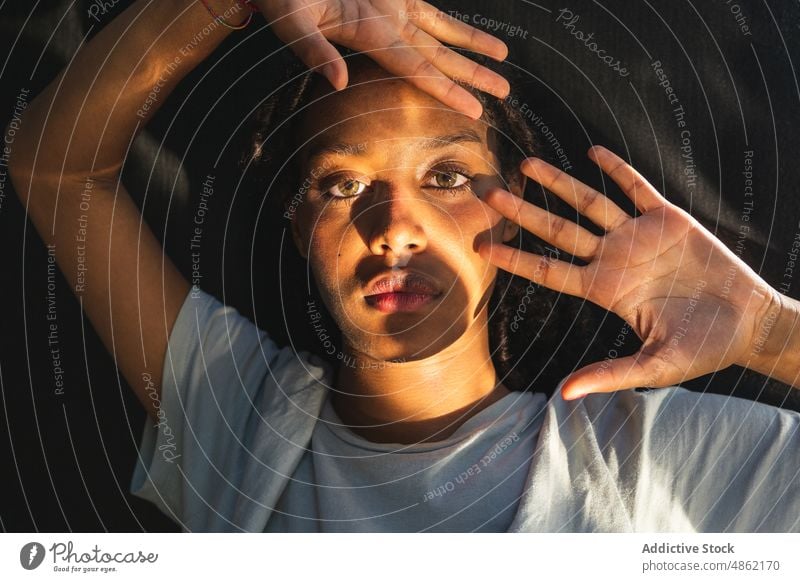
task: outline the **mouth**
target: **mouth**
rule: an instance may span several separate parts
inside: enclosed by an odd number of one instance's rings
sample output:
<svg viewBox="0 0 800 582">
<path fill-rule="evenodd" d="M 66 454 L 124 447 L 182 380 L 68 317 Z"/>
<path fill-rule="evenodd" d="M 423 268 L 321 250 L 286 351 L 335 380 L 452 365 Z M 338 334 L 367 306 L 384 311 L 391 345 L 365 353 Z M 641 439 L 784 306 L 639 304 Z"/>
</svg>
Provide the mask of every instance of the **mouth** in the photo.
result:
<svg viewBox="0 0 800 582">
<path fill-rule="evenodd" d="M 416 273 L 397 273 L 399 274 L 385 275 L 381 276 L 371 282 L 365 299 L 368 305 L 384 313 L 407 312 L 416 311 L 440 298 L 441 293 L 430 279 L 423 275 Z"/>
</svg>

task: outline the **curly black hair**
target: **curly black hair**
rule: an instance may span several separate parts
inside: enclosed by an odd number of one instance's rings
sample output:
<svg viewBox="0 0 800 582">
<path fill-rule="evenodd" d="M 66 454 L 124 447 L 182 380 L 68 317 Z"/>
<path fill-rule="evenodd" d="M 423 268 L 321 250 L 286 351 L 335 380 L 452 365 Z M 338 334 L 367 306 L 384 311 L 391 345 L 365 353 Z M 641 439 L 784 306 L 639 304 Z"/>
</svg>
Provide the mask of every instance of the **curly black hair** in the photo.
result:
<svg viewBox="0 0 800 582">
<path fill-rule="evenodd" d="M 579 312 L 583 302 L 551 291 L 499 268 L 489 306 L 489 339 L 492 358 L 499 379 L 510 389 L 518 391 L 532 389 L 550 394 L 561 379 L 574 369 L 581 354 L 575 350 L 579 344 L 586 357 L 590 337 L 596 328 L 593 315 Z M 266 196 L 266 201 L 276 213 L 283 214 L 288 197 L 300 190 L 300 171 L 294 140 L 304 107 L 309 104 L 315 82 L 327 82 L 323 77 L 307 69 L 301 62 L 289 54 L 285 79 L 253 112 L 248 143 L 239 165 L 251 173 L 250 179 L 258 196 Z M 514 175 L 524 157 L 548 157 L 518 107 L 513 107 L 511 99 L 498 99 L 456 79 L 479 100 L 483 107 L 482 120 L 489 126 L 502 175 L 507 178 Z M 340 331 L 320 299 L 315 283 L 307 278 L 308 269 L 299 253 L 294 253 L 286 270 L 285 285 L 308 286 L 310 295 L 303 299 L 294 294 L 285 296 L 286 303 L 303 302 L 284 310 L 305 318 L 305 328 L 309 328 L 309 317 L 301 313 L 306 305 L 313 304 L 321 316 L 314 316 L 315 336 L 308 349 L 335 364 L 338 357 L 318 348 L 323 329 L 325 341 L 341 346 Z M 455 48 L 457 52 L 504 76 L 516 90 L 526 81 L 519 72 L 506 62 L 499 63 L 479 54 L 465 52 Z M 515 238 L 506 243 L 510 246 L 544 255 L 565 257 L 561 251 L 551 248 L 521 227 Z M 526 200 L 558 208 L 560 203 L 539 188 L 527 187 L 524 195 Z M 349 69 L 366 57 L 343 47 L 339 47 Z M 289 323 L 295 341 L 304 326 Z M 559 347 L 569 357 L 556 357 Z"/>
</svg>

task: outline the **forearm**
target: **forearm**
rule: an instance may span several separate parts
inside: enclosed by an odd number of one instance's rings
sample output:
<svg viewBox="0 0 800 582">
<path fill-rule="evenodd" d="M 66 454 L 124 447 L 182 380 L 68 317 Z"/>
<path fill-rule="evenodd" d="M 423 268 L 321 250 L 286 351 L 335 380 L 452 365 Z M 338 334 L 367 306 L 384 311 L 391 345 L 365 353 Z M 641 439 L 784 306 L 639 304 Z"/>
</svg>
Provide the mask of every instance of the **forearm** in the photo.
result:
<svg viewBox="0 0 800 582">
<path fill-rule="evenodd" d="M 775 297 L 761 317 L 754 334 L 754 339 L 748 358 L 741 365 L 800 389 L 800 302 L 775 291 Z"/>
<path fill-rule="evenodd" d="M 157 239 L 142 219 L 123 184 L 118 183 L 119 173 L 134 134 L 150 119 L 179 81 L 223 40 L 231 30 L 216 23 L 200 2 L 190 0 L 140 0 L 118 16 L 77 52 L 63 72 L 29 105 L 18 124 L 11 150 L 9 169 L 13 184 L 39 234 L 48 245 L 71 288 L 80 297 L 87 316 L 126 379 L 144 405 L 155 415 L 153 395 L 158 393 L 169 334 L 190 286 L 164 253 Z M 211 0 L 218 14 L 235 5 L 235 0 Z M 246 7 L 229 13 L 231 25 L 247 17 Z"/>
<path fill-rule="evenodd" d="M 204 6 L 197 0 L 139 0 L 108 24 L 77 52 L 74 59 L 29 106 L 23 117 L 24 130 L 15 142 L 11 162 L 18 171 L 39 177 L 90 176 L 96 179 L 114 179 L 118 174 L 133 135 L 151 118 L 180 80 L 215 49 L 231 30 L 215 22 Z M 226 14 L 228 23 L 236 24 L 248 17 L 248 9 L 231 0 L 210 0 L 218 14 Z"/>
</svg>

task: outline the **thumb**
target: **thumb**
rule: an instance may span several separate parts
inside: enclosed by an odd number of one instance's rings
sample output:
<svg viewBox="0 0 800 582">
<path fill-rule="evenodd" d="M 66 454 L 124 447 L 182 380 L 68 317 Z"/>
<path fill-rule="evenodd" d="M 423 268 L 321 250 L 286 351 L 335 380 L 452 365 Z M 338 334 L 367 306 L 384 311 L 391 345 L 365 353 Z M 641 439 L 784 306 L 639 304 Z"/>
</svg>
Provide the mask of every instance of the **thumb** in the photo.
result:
<svg viewBox="0 0 800 582">
<path fill-rule="evenodd" d="M 273 31 L 297 56 L 300 60 L 310 68 L 316 70 L 325 76 L 336 91 L 346 88 L 348 81 L 348 74 L 346 64 L 337 49 L 329 42 L 312 21 L 300 18 L 285 18 L 273 24 Z"/>
<path fill-rule="evenodd" d="M 562 397 L 566 400 L 572 400 L 593 393 L 611 392 L 639 387 L 668 386 L 680 380 L 680 378 L 671 378 L 665 373 L 666 363 L 661 357 L 638 352 L 633 355 L 594 363 L 584 367 L 565 378 L 562 384 Z"/>
</svg>

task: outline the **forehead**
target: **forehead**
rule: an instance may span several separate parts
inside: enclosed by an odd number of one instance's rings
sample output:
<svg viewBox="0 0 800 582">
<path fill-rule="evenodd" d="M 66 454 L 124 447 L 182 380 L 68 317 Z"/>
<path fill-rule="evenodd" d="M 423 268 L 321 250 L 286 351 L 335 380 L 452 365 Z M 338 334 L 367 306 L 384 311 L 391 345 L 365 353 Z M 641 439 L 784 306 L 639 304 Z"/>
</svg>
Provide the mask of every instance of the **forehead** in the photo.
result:
<svg viewBox="0 0 800 582">
<path fill-rule="evenodd" d="M 298 133 L 295 137 L 297 146 L 301 149 L 301 159 L 308 160 L 320 153 L 327 153 L 344 149 L 344 153 L 364 153 L 374 149 L 389 149 L 408 146 L 413 143 L 421 151 L 435 147 L 436 141 L 446 137 L 445 143 L 458 143 L 462 147 L 486 151 L 489 142 L 488 127 L 484 121 L 472 119 L 450 108 L 402 79 L 392 79 L 390 74 L 376 66 L 366 64 L 351 70 L 348 87 L 338 92 L 331 91 L 325 81 L 318 81 L 310 99 L 314 102 L 304 110 Z"/>
</svg>

